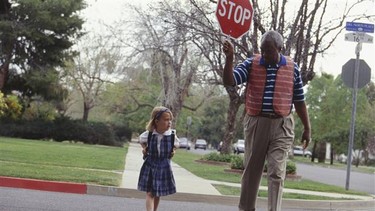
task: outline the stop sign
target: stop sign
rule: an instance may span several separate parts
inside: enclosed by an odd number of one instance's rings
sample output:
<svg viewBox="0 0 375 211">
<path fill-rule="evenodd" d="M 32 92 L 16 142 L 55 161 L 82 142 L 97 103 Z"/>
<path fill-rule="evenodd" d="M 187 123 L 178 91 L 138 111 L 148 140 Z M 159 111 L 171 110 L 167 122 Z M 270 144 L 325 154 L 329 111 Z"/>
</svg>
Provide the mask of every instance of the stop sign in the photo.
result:
<svg viewBox="0 0 375 211">
<path fill-rule="evenodd" d="M 216 12 L 216 16 L 220 26 L 222 33 L 236 39 L 239 38 L 247 32 L 250 28 L 252 22 L 253 12 L 253 8 L 249 0 L 218 0 Z"/>
<path fill-rule="evenodd" d="M 356 59 L 351 59 L 345 63 L 342 68 L 342 72 L 341 77 L 345 85 L 351 88 L 355 88 L 354 83 L 354 75 Z M 357 87 L 358 89 L 362 88 L 370 82 L 371 74 L 371 69 L 365 61 L 361 59 L 359 59 L 358 79 L 358 83 Z"/>
</svg>

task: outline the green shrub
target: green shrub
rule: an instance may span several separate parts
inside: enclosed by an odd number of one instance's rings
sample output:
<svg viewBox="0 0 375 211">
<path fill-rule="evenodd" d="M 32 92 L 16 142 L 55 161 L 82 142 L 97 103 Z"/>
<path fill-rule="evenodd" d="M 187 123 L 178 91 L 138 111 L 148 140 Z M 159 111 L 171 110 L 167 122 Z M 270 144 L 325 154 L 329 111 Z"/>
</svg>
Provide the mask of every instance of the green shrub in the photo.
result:
<svg viewBox="0 0 375 211">
<path fill-rule="evenodd" d="M 296 174 L 296 164 L 292 161 L 287 161 L 286 172 L 286 174 Z"/>
<path fill-rule="evenodd" d="M 286 170 L 286 174 L 296 174 L 296 164 L 292 161 L 288 160 L 287 163 Z M 267 162 L 264 167 L 264 172 L 267 172 Z"/>
<path fill-rule="evenodd" d="M 15 95 L 10 95 L 4 96 L 4 95 L 0 90 L 0 118 L 4 119 L 8 119 L 15 120 L 19 118 L 21 116 L 22 106 L 19 101 L 17 96 Z"/>
<path fill-rule="evenodd" d="M 127 126 L 121 125 L 123 126 L 118 126 L 114 125 L 116 126 L 112 126 L 114 131 L 116 140 L 123 143 L 131 140 L 132 136 L 132 130 Z"/>
<path fill-rule="evenodd" d="M 22 118 L 29 121 L 37 120 L 52 121 L 57 117 L 56 108 L 52 103 L 46 102 L 41 102 L 33 101 L 26 107 L 24 112 Z"/>
<path fill-rule="evenodd" d="M 243 161 L 244 163 L 243 158 L 244 157 L 237 155 L 236 156 L 232 156 L 231 163 L 231 168 L 234 169 L 241 169 L 243 170 L 244 168 Z"/>
<path fill-rule="evenodd" d="M 87 126 L 89 127 L 91 135 L 92 135 L 91 140 L 94 144 L 104 145 L 115 146 L 116 144 L 115 138 L 115 134 L 112 128 L 108 125 L 104 123 L 100 122 L 90 122 Z"/>
<path fill-rule="evenodd" d="M 232 156 L 231 163 L 231 168 L 234 169 L 244 169 L 243 162 L 243 158 L 244 157 L 236 155 L 238 156 Z M 288 160 L 287 163 L 286 170 L 286 174 L 296 174 L 296 164 L 292 161 Z M 267 162 L 264 167 L 264 172 L 267 172 Z"/>
<path fill-rule="evenodd" d="M 2 117 L 4 115 L 5 111 L 8 107 L 7 106 L 6 101 L 4 97 L 4 95 L 0 90 L 0 117 Z"/>
<path fill-rule="evenodd" d="M 122 146 L 123 142 L 116 141 L 114 129 L 111 126 L 100 122 L 84 122 L 80 120 L 74 120 L 64 117 L 60 117 L 52 121 L 39 120 L 21 121 L 1 121 L 0 136 L 24 138 L 27 139 L 35 139 L 39 140 L 44 139 L 52 140 L 60 142 L 63 141 L 67 141 L 82 142 L 88 144 L 95 144 L 113 146 Z"/>
<path fill-rule="evenodd" d="M 368 166 L 375 167 L 375 159 L 369 159 L 366 164 L 366 166 Z"/>
<path fill-rule="evenodd" d="M 114 132 L 111 127 L 103 123 L 99 122 L 86 122 L 79 120 L 72 120 L 62 117 L 64 118 L 59 118 L 54 121 L 55 127 L 51 135 L 51 139 L 58 141 L 66 141 L 64 140 L 79 142 L 77 141 L 83 142 L 89 144 L 95 144 L 104 145 L 115 146 L 119 145 L 115 140 Z"/>
<path fill-rule="evenodd" d="M 1 121 L 0 134 L 0 136 L 13 137 L 23 138 L 28 139 L 41 139 L 48 138 L 48 134 L 50 131 L 50 123 L 45 122 L 41 121 L 11 121 L 9 119 Z"/>
<path fill-rule="evenodd" d="M 61 117 L 56 119 L 53 123 L 53 127 L 54 127 L 50 135 L 50 137 L 54 140 L 59 142 L 64 141 L 72 141 L 77 142 L 79 141 L 90 144 L 94 144 L 90 141 L 89 128 L 85 127 L 83 121 L 76 120 L 72 120 L 66 117 Z"/>
<path fill-rule="evenodd" d="M 215 161 L 220 162 L 227 162 L 227 163 L 231 162 L 231 158 L 235 155 L 226 154 L 222 154 L 214 152 L 211 152 L 211 153 L 204 155 L 202 159 L 205 160 Z"/>
</svg>

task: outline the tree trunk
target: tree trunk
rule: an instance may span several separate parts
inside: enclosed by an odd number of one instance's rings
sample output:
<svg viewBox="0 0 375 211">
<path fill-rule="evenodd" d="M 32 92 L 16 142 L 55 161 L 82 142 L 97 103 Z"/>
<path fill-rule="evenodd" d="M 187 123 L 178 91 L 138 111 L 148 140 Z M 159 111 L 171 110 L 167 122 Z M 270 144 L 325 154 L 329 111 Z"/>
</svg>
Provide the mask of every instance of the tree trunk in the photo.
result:
<svg viewBox="0 0 375 211">
<path fill-rule="evenodd" d="M 0 90 L 1 92 L 4 88 L 7 82 L 9 74 L 9 65 L 11 60 L 12 54 L 12 46 L 10 46 L 14 43 L 10 42 L 6 44 L 8 45 L 2 46 L 1 45 L 0 48 L 1 50 L 1 47 L 4 47 L 5 53 L 5 59 L 1 59 L 0 62 L 0 64 L 2 60 L 5 63 L 1 64 L 0 65 Z"/>
<path fill-rule="evenodd" d="M 222 154 L 229 154 L 231 153 L 231 149 L 232 141 L 233 140 L 235 136 L 236 120 L 237 113 L 242 103 L 240 96 L 239 97 L 237 93 L 232 87 L 230 88 L 226 88 L 227 91 L 230 97 L 230 101 L 229 106 L 227 113 L 226 130 L 223 137 L 223 143 L 222 148 L 220 152 Z"/>
<path fill-rule="evenodd" d="M 9 65 L 3 64 L 5 65 L 0 66 L 0 91 L 2 91 L 6 83 L 8 76 L 8 71 Z"/>
<path fill-rule="evenodd" d="M 311 162 L 315 163 L 314 162 L 316 157 L 316 154 L 317 142 L 314 142 L 312 153 L 311 160 Z"/>
<path fill-rule="evenodd" d="M 88 120 L 89 112 L 91 108 L 89 104 L 90 103 L 84 102 L 83 116 L 82 120 L 85 122 L 89 121 Z"/>
<path fill-rule="evenodd" d="M 9 63 L 11 58 L 13 46 L 13 41 L 12 43 L 9 39 L 5 38 L 0 41 L 0 90 L 2 92 L 7 82 L 9 70 Z M 8 19 L 10 11 L 11 5 L 8 0 L 2 0 L 0 3 L 1 4 L 0 9 L 0 15 L 2 16 L 1 20 L 6 19 Z M 5 56 L 2 59 L 1 57 Z"/>
<path fill-rule="evenodd" d="M 318 157 L 318 161 L 319 163 L 323 163 L 325 162 L 326 148 L 326 142 L 322 142 L 320 143 L 319 144 Z"/>
</svg>

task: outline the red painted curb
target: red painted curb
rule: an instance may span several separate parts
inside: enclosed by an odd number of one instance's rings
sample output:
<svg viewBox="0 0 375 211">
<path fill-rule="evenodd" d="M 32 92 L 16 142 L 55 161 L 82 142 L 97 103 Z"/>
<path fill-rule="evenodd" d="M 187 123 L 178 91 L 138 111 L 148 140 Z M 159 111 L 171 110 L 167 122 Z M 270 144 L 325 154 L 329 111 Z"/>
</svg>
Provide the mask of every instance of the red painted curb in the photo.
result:
<svg viewBox="0 0 375 211">
<path fill-rule="evenodd" d="M 62 192 L 69 193 L 86 194 L 87 192 L 87 185 L 85 184 L 78 183 L 64 182 L 48 181 L 32 179 L 19 178 L 7 177 L 0 177 L 0 186 L 5 187 L 21 188 L 28 189 L 47 191 Z"/>
</svg>

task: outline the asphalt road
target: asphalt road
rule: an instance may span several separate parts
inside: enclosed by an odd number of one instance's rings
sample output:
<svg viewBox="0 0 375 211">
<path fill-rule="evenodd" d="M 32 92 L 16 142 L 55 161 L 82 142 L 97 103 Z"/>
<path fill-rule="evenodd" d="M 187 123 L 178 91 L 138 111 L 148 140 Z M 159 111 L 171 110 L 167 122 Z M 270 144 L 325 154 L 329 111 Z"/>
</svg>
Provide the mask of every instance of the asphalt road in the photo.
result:
<svg viewBox="0 0 375 211">
<path fill-rule="evenodd" d="M 302 178 L 308 179 L 319 182 L 332 185 L 339 186 L 345 188 L 346 180 L 346 170 L 330 168 L 323 167 L 300 163 L 296 163 L 297 169 L 297 174 L 302 176 Z M 349 190 L 353 190 L 365 192 L 375 195 L 375 174 L 370 174 L 355 172 L 351 171 L 350 176 L 349 186 Z M 356 167 L 351 167 L 354 168 Z"/>
<path fill-rule="evenodd" d="M 11 188 L 0 188 L 0 211 L 136 211 L 145 210 L 145 200 L 141 199 L 116 197 L 96 195 L 88 195 L 52 192 L 30 190 Z M 237 206 L 230 206 L 196 202 L 190 202 L 168 201 L 162 198 L 158 210 L 165 211 L 216 211 L 233 211 L 238 210 Z M 283 211 L 308 211 L 331 210 L 329 209 L 300 209 L 283 209 Z M 256 210 L 258 211 L 266 211 L 266 208 L 263 207 Z M 364 209 L 360 211 L 371 211 Z"/>
<path fill-rule="evenodd" d="M 88 195 L 52 192 L 7 188 L 0 188 L 0 211 L 136 211 L 145 210 L 145 200 L 140 199 L 115 197 L 96 195 Z M 207 211 L 213 210 L 231 211 L 236 209 L 234 207 L 226 206 L 218 206 L 209 204 L 184 202 L 166 201 L 162 199 L 158 210 L 173 211 L 177 210 L 186 211 L 190 210 L 199 211 Z"/>
</svg>

